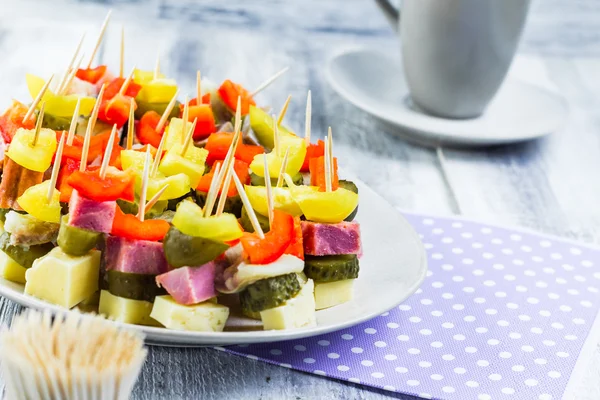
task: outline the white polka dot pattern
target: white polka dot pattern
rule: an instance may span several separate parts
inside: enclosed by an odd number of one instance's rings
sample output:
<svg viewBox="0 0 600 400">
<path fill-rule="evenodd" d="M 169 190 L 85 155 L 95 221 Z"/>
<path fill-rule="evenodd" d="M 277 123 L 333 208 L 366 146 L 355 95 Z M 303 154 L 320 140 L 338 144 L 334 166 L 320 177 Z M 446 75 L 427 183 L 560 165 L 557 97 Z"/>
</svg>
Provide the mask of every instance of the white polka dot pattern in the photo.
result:
<svg viewBox="0 0 600 400">
<path fill-rule="evenodd" d="M 600 304 L 600 251 L 559 240 L 466 221 L 406 215 L 420 235 L 427 247 L 429 271 L 421 288 L 403 304 L 364 324 L 318 337 L 278 343 L 227 347 L 225 351 L 316 374 L 424 398 L 457 399 L 560 399 Z"/>
</svg>

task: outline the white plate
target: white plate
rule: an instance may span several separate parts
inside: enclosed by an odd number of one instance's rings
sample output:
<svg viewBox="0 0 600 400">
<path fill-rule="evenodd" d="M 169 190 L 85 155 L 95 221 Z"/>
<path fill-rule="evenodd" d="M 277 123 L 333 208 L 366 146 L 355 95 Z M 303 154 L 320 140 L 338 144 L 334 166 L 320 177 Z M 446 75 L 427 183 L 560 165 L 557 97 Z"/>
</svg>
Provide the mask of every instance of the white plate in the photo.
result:
<svg viewBox="0 0 600 400">
<path fill-rule="evenodd" d="M 161 328 L 126 325 L 139 329 L 145 333 L 149 344 L 168 346 L 187 346 L 220 345 L 279 341 L 307 337 L 326 333 L 348 327 L 373 318 L 389 310 L 399 304 L 416 291 L 426 276 L 426 255 L 419 237 L 410 225 L 391 205 L 361 182 L 355 180 L 360 192 L 360 204 L 357 220 L 361 222 L 361 229 L 364 254 L 360 261 L 360 275 L 355 284 L 355 295 L 353 300 L 342 305 L 317 312 L 318 327 L 297 330 L 275 331 L 249 330 L 257 328 L 255 322 L 246 319 L 240 320 L 233 319 L 230 323 L 241 324 L 242 331 L 213 333 L 175 331 Z M 23 294 L 23 285 L 13 283 L 0 278 L 0 294 L 24 306 L 39 309 L 61 310 L 61 308 L 30 296 Z"/>
<path fill-rule="evenodd" d="M 336 56 L 328 63 L 327 76 L 333 88 L 348 101 L 370 114 L 398 128 L 393 132 L 403 138 L 427 145 L 483 146 L 503 144 L 528 140 L 538 138 L 561 129 L 567 114 L 566 102 L 557 94 L 536 86 L 508 78 L 488 107 L 485 113 L 479 118 L 458 120 L 440 118 L 428 115 L 416 109 L 411 103 L 400 60 L 369 50 L 351 50 Z"/>
</svg>

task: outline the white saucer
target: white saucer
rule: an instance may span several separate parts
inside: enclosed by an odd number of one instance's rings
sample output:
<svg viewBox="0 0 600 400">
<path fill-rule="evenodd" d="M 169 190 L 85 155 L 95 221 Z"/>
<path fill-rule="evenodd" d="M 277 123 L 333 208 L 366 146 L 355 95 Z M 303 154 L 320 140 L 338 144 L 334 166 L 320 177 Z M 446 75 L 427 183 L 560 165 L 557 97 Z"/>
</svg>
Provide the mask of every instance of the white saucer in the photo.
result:
<svg viewBox="0 0 600 400">
<path fill-rule="evenodd" d="M 426 145 L 485 146 L 512 143 L 538 138 L 561 129 L 568 113 L 566 102 L 557 94 L 537 86 L 514 79 L 508 78 L 481 117 L 473 119 L 457 120 L 444 119 L 428 115 L 416 109 L 412 104 L 402 72 L 401 61 L 371 50 L 353 50 L 342 53 L 330 60 L 327 70 L 327 77 L 333 88 L 343 97 L 356 106 L 380 119 L 401 129 L 396 129 L 395 133 L 404 138 Z"/>
</svg>

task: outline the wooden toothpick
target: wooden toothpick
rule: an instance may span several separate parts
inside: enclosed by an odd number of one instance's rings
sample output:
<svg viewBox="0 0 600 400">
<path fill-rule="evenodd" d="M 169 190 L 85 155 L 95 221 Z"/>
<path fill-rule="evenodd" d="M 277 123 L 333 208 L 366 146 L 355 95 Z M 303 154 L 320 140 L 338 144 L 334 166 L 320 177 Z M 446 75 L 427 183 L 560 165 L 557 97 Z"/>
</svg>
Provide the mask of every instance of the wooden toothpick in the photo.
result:
<svg viewBox="0 0 600 400">
<path fill-rule="evenodd" d="M 219 216 L 223 213 L 229 189 L 231 182 L 232 174 L 235 174 L 233 162 L 228 169 L 226 174 L 224 183 L 221 192 L 218 204 L 217 205 L 217 210 L 215 215 Z"/>
<path fill-rule="evenodd" d="M 84 40 L 86 33 L 84 32 L 77 46 L 75 51 L 63 76 L 57 87 L 57 93 L 63 88 L 64 84 L 68 77 L 78 55 Z"/>
<path fill-rule="evenodd" d="M 281 125 L 282 122 L 287 112 L 288 107 L 291 100 L 291 95 L 288 95 L 288 96 L 280 112 L 279 116 L 277 120 L 277 125 Z"/>
<path fill-rule="evenodd" d="M 255 213 L 245 192 L 244 187 L 235 173 L 232 176 L 232 177 L 236 186 L 236 188 L 241 199 L 244 207 L 252 225 L 255 231 L 262 240 L 265 237 L 259 222 Z"/>
<path fill-rule="evenodd" d="M 81 102 L 81 98 L 78 98 L 78 100 L 75 107 L 70 125 L 66 144 L 70 146 L 74 143 L 73 142 L 77 126 L 79 115 L 80 106 Z"/>
<path fill-rule="evenodd" d="M 159 132 L 163 129 L 167 122 L 169 116 L 175 105 L 179 91 L 177 91 L 167 106 L 160 119 L 158 125 L 157 123 L 156 131 Z"/>
<path fill-rule="evenodd" d="M 121 34 L 120 53 L 119 74 L 119 78 L 123 78 L 124 74 L 124 64 L 125 44 L 125 38 L 124 25 L 122 25 L 121 30 Z"/>
<path fill-rule="evenodd" d="M 135 136 L 135 129 L 134 104 L 135 106 L 134 97 L 130 98 L 130 106 L 128 120 L 128 128 L 126 142 L 126 148 L 127 150 L 131 150 L 133 145 L 133 141 Z"/>
<path fill-rule="evenodd" d="M 325 173 L 325 178 L 326 192 L 332 192 L 331 171 L 332 167 L 330 163 L 329 152 L 329 140 L 325 140 L 325 157 L 324 161 Z M 331 128 L 329 128 L 329 132 L 331 132 Z"/>
<path fill-rule="evenodd" d="M 287 164 L 288 162 L 289 148 L 288 146 L 284 155 L 278 177 L 276 185 L 276 187 L 281 187 L 283 184 L 283 177 L 286 172 Z"/>
<path fill-rule="evenodd" d="M 182 148 L 181 155 L 182 157 L 186 157 L 185 156 L 189 147 L 192 142 L 193 134 L 194 133 L 197 122 L 197 118 L 195 118 L 193 123 L 186 135 L 184 143 Z"/>
<path fill-rule="evenodd" d="M 155 177 L 158 172 L 159 167 L 162 156 L 163 151 L 167 136 L 166 134 L 163 134 L 156 153 L 152 167 L 150 176 Z"/>
<path fill-rule="evenodd" d="M 311 101 L 312 103 L 311 96 L 311 91 L 309 90 L 308 92 L 307 99 L 305 117 L 305 133 L 304 137 L 307 147 L 310 143 L 311 139 L 311 112 L 312 108 Z"/>
<path fill-rule="evenodd" d="M 181 140 L 183 144 L 184 138 L 184 137 L 187 131 L 187 127 L 189 116 L 189 110 L 188 97 L 186 94 L 185 98 L 184 107 L 182 115 L 182 131 Z"/>
<path fill-rule="evenodd" d="M 105 178 L 107 169 L 108 168 L 114 145 L 115 137 L 117 134 L 117 126 L 118 125 L 114 124 L 106 147 L 101 166 L 100 171 L 100 176 L 103 180 Z"/>
<path fill-rule="evenodd" d="M 90 68 L 101 43 L 111 16 L 113 10 L 109 10 L 101 27 L 100 33 L 99 34 L 93 51 L 91 55 L 90 60 L 87 66 L 88 70 Z"/>
<path fill-rule="evenodd" d="M 83 60 L 84 56 L 84 54 L 82 54 L 77 63 L 70 71 L 66 79 L 63 84 L 57 92 L 58 95 L 65 95 L 71 83 L 74 79 L 79 68 Z"/>
<path fill-rule="evenodd" d="M 279 151 L 280 147 L 279 142 L 279 133 L 277 121 L 276 117 L 273 113 L 272 118 L 273 123 L 274 139 L 274 146 L 273 151 L 278 158 L 279 156 Z"/>
<path fill-rule="evenodd" d="M 32 141 L 31 146 L 34 147 L 36 146 L 40 131 L 42 126 L 44 115 L 45 106 L 45 102 L 42 102 L 42 103 L 37 119 L 36 123 L 34 136 Z"/>
<path fill-rule="evenodd" d="M 208 217 L 211 215 L 214 204 L 214 198 L 216 197 L 216 193 L 218 193 L 218 188 L 220 185 L 218 182 L 218 177 L 220 173 L 221 167 L 221 163 L 217 162 L 214 168 L 214 172 L 206 199 L 204 211 L 204 217 Z"/>
<path fill-rule="evenodd" d="M 136 67 L 134 66 L 131 70 L 130 74 L 128 76 L 123 83 L 120 89 L 119 94 L 122 96 L 124 96 L 127 90 L 127 89 L 131 82 L 133 78 L 133 77 Z"/>
<path fill-rule="evenodd" d="M 265 81 L 260 85 L 252 92 L 250 96 L 252 97 L 256 95 L 268 87 L 288 70 L 289 70 L 289 66 L 284 68 Z"/>
<path fill-rule="evenodd" d="M 273 222 L 273 199 L 272 195 L 271 180 L 268 165 L 266 154 L 263 156 L 264 166 L 264 175 L 266 191 L 267 199 L 268 215 L 270 226 Z"/>
<path fill-rule="evenodd" d="M 328 129 L 328 135 L 327 139 L 328 143 L 328 152 L 326 153 L 328 158 L 329 158 L 330 172 L 330 179 L 332 186 L 333 184 L 335 169 L 333 154 L 332 130 L 330 126 Z"/>
<path fill-rule="evenodd" d="M 48 88 L 54 76 L 54 74 L 52 74 L 33 101 L 24 117 L 22 121 L 23 124 L 25 124 L 27 120 L 31 117 Z"/>
<path fill-rule="evenodd" d="M 161 188 L 146 204 L 144 208 L 144 214 L 149 212 L 152 207 L 157 203 L 162 195 L 166 190 L 169 186 L 169 184 L 167 184 Z"/>
<path fill-rule="evenodd" d="M 87 125 L 82 151 L 80 170 L 82 172 L 86 171 L 87 164 L 87 160 L 89 151 L 89 147 L 92 133 L 96 122 L 103 96 L 106 85 L 107 84 L 103 84 L 101 88 Z"/>
<path fill-rule="evenodd" d="M 155 65 L 153 79 L 156 80 L 159 78 L 160 72 L 160 54 L 157 52 L 156 62 Z"/>
<path fill-rule="evenodd" d="M 59 142 L 57 150 L 55 154 L 55 158 L 50 181 L 50 184 L 47 195 L 48 204 L 51 202 L 56 184 L 57 179 L 61 164 L 62 157 L 65 141 L 65 132 L 63 131 L 61 138 Z"/>
<path fill-rule="evenodd" d="M 201 83 L 201 74 L 200 70 L 197 71 L 196 82 L 196 87 L 197 101 L 197 105 L 201 105 L 202 103 Z"/>
<path fill-rule="evenodd" d="M 150 153 L 150 147 L 147 147 L 146 155 L 142 179 L 142 183 L 139 202 L 139 208 L 137 218 L 142 222 L 144 221 L 145 213 L 146 195 L 148 184 L 150 161 L 151 156 Z"/>
</svg>

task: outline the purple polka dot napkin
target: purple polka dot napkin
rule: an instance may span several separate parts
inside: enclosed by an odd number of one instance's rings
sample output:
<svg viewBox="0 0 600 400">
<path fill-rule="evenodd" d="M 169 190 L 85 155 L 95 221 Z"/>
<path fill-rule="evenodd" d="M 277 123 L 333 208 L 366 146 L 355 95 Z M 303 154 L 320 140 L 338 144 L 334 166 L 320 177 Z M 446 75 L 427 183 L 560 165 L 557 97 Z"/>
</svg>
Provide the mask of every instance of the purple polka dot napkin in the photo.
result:
<svg viewBox="0 0 600 400">
<path fill-rule="evenodd" d="M 457 219 L 420 216 L 407 214 L 407 218 L 421 236 L 428 253 L 429 263 L 428 276 L 420 289 L 403 304 L 366 323 L 334 333 L 305 339 L 267 344 L 233 346 L 222 350 L 290 368 L 424 398 L 462 399 L 561 399 L 573 376 L 580 375 L 590 357 L 600 336 L 594 324 L 600 302 L 600 250 L 557 238 Z"/>
</svg>

